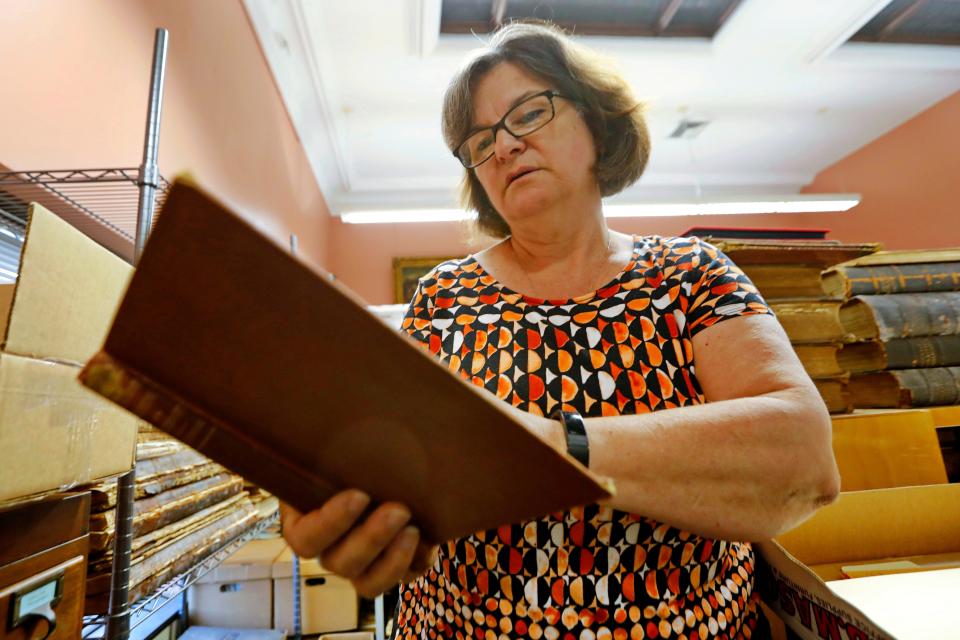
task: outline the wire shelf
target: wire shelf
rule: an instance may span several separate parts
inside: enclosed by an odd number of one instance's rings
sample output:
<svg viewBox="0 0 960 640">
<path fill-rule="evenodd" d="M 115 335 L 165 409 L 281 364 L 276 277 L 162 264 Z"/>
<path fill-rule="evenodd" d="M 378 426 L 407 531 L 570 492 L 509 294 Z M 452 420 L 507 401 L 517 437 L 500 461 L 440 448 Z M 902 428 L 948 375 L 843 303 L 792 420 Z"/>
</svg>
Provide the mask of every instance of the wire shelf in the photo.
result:
<svg viewBox="0 0 960 640">
<path fill-rule="evenodd" d="M 130 631 L 149 619 L 152 615 L 178 597 L 190 586 L 214 569 L 246 543 L 279 521 L 279 512 L 274 512 L 272 515 L 259 521 L 249 530 L 242 534 L 196 565 L 162 585 L 152 594 L 135 602 L 130 609 Z M 106 614 L 95 616 L 84 616 L 82 634 L 83 639 L 95 640 L 105 638 L 108 618 Z"/>
<path fill-rule="evenodd" d="M 133 243 L 135 238 L 138 210 L 139 189 L 141 184 L 139 168 L 107 168 L 103 169 L 20 171 L 0 172 L 0 226 L 22 234 L 25 227 L 29 202 L 36 202 L 71 222 L 83 213 L 91 221 L 114 232 Z M 158 175 L 156 209 L 160 208 L 165 200 L 169 187 L 169 181 Z"/>
</svg>

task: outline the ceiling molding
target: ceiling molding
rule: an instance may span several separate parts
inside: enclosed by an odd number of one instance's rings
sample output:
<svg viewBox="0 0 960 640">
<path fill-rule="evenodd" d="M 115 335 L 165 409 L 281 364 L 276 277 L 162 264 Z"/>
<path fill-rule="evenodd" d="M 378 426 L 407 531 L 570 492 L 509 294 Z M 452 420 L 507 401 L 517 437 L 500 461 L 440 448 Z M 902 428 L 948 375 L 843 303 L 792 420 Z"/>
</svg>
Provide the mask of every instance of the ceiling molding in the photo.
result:
<svg viewBox="0 0 960 640">
<path fill-rule="evenodd" d="M 340 194 L 350 191 L 350 178 L 342 132 L 344 128 L 337 119 L 329 91 L 320 78 L 320 66 L 314 53 L 318 42 L 307 26 L 300 0 L 279 0 L 267 3 L 256 0 L 244 0 L 244 5 L 291 119 L 322 193 L 330 205 Z"/>
</svg>

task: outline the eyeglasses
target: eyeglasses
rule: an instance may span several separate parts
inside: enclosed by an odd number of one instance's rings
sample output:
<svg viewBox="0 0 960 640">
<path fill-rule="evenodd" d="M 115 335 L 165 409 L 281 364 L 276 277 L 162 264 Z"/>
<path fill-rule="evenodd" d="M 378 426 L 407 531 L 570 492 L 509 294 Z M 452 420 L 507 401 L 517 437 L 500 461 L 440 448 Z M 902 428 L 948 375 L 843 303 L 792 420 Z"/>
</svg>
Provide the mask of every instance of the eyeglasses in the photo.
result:
<svg viewBox="0 0 960 640">
<path fill-rule="evenodd" d="M 568 98 L 553 90 L 548 90 L 529 97 L 512 108 L 495 125 L 475 131 L 457 146 L 453 153 L 466 169 L 474 168 L 487 161 L 494 153 L 497 133 L 502 128 L 516 138 L 520 138 L 541 129 L 555 118 L 556 111 L 553 99 L 557 97 Z"/>
</svg>

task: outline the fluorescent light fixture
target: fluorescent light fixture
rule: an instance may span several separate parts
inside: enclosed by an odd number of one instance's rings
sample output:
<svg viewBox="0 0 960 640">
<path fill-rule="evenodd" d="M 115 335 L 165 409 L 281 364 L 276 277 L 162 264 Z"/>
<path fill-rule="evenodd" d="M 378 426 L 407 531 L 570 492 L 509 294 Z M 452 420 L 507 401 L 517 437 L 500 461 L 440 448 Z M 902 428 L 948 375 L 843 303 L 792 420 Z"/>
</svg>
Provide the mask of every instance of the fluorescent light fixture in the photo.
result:
<svg viewBox="0 0 960 640">
<path fill-rule="evenodd" d="M 341 218 L 344 223 L 357 224 L 409 223 L 420 222 L 443 222 L 465 220 L 474 218 L 475 214 L 459 209 L 409 209 L 399 210 L 361 210 L 342 213 Z"/>
<path fill-rule="evenodd" d="M 19 237 L 13 232 L 6 228 L 2 227 L 0 227 L 0 233 L 2 233 L 16 240 L 19 240 Z"/>
<path fill-rule="evenodd" d="M 608 204 L 604 206 L 605 217 L 646 217 L 757 214 L 843 212 L 859 204 L 861 197 L 857 194 L 833 194 L 828 196 L 815 196 L 777 197 L 757 199 L 714 199 L 702 202 L 670 202 L 631 204 Z"/>
<path fill-rule="evenodd" d="M 603 209 L 606 218 L 755 214 L 839 212 L 848 210 L 860 203 L 860 194 L 820 194 L 816 195 L 800 195 L 759 197 L 717 198 L 704 201 L 666 201 L 629 204 L 623 203 L 604 204 Z M 360 210 L 341 213 L 342 222 L 353 224 L 432 222 L 442 222 L 472 219 L 476 215 L 459 209 L 404 209 L 400 210 Z"/>
</svg>

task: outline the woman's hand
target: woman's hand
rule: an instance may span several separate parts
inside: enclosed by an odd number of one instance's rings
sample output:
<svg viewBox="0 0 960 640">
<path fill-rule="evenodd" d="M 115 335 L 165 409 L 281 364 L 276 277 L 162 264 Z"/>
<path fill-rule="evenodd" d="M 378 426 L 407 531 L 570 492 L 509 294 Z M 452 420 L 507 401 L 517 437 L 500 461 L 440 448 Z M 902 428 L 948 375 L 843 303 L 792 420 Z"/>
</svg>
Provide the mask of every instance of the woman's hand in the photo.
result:
<svg viewBox="0 0 960 640">
<path fill-rule="evenodd" d="M 319 508 L 304 515 L 287 505 L 281 503 L 282 528 L 284 537 L 298 556 L 306 558 L 318 557 L 323 566 L 334 573 L 350 580 L 357 592 L 363 597 L 372 598 L 402 582 L 410 582 L 431 567 L 435 560 L 437 547 L 422 540 L 418 529 L 410 523 L 411 514 L 407 506 L 394 502 L 384 503 L 365 514 L 371 499 L 359 490 L 351 489 L 335 495 Z"/>
</svg>

